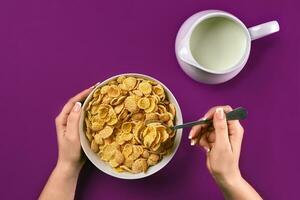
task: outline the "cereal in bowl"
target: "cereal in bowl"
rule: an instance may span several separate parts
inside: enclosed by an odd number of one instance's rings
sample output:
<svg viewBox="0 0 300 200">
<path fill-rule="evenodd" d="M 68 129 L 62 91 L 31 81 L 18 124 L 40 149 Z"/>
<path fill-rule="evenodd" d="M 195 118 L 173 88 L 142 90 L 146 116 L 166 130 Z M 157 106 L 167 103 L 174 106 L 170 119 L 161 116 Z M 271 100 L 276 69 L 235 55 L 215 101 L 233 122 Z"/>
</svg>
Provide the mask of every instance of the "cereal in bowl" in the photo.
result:
<svg viewBox="0 0 300 200">
<path fill-rule="evenodd" d="M 169 153 L 173 145 L 176 132 L 171 129 L 174 124 L 176 110 L 174 105 L 170 103 L 162 85 L 151 80 L 129 76 L 121 76 L 98 88 L 93 92 L 92 97 L 85 111 L 85 124 L 86 128 L 85 133 L 93 152 L 97 153 L 101 160 L 105 161 L 118 172 L 122 172 L 126 171 L 132 173 L 146 172 L 148 168 L 158 163 L 163 157 Z"/>
</svg>

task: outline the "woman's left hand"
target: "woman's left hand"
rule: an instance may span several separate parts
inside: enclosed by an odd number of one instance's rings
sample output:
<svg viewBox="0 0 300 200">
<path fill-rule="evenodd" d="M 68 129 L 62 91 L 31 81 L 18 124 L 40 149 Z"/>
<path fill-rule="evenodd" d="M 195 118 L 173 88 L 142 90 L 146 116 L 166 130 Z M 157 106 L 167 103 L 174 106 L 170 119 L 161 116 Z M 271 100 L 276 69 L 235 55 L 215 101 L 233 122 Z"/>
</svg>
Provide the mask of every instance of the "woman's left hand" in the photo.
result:
<svg viewBox="0 0 300 200">
<path fill-rule="evenodd" d="M 80 101 L 84 100 L 92 90 L 94 88 L 90 88 L 85 90 L 73 97 L 67 102 L 60 113 L 55 120 L 57 136 L 58 144 L 58 149 L 59 153 L 58 157 L 57 166 L 58 167 L 66 170 L 63 170 L 71 173 L 80 171 L 85 161 L 84 157 L 82 155 L 79 134 L 79 122 L 81 110 L 81 105 Z"/>
</svg>

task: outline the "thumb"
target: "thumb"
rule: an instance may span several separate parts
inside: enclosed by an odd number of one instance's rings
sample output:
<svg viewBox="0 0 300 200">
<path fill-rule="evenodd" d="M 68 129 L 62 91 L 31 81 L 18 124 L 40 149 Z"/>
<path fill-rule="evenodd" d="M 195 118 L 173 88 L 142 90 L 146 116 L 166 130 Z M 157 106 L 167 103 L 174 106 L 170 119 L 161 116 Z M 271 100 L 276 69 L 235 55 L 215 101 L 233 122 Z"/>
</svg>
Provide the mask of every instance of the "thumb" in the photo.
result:
<svg viewBox="0 0 300 200">
<path fill-rule="evenodd" d="M 229 140 L 227 123 L 226 118 L 224 111 L 222 107 L 218 107 L 220 108 L 217 108 L 215 113 L 214 114 L 213 119 L 213 123 L 215 130 L 216 144 L 216 148 L 222 148 L 222 149 L 226 148 L 231 147 L 230 144 Z"/>
<path fill-rule="evenodd" d="M 80 102 L 76 102 L 71 111 L 68 117 L 67 122 L 66 134 L 71 137 L 76 137 L 78 136 L 79 128 L 79 122 L 81 110 L 81 104 Z"/>
</svg>

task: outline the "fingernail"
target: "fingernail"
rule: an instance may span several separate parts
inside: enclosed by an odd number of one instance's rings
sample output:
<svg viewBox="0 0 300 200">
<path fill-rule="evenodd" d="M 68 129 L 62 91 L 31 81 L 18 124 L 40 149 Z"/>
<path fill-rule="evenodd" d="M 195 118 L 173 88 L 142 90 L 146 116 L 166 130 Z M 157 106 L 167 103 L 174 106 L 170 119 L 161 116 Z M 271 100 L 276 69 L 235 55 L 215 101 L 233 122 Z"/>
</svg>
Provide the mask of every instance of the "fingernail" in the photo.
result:
<svg viewBox="0 0 300 200">
<path fill-rule="evenodd" d="M 211 150 L 207 147 L 204 147 L 205 151 L 208 152 Z"/>
<path fill-rule="evenodd" d="M 195 140 L 191 140 L 191 141 L 190 145 L 193 146 L 195 145 L 196 141 Z"/>
<path fill-rule="evenodd" d="M 94 89 L 96 87 L 101 83 L 99 82 L 98 82 L 92 86 L 90 87 Z"/>
<path fill-rule="evenodd" d="M 216 115 L 218 119 L 224 119 L 224 113 L 223 108 L 217 108 L 216 111 Z"/>
<path fill-rule="evenodd" d="M 80 102 L 76 102 L 73 109 L 74 112 L 78 112 L 79 111 L 81 107 L 81 103 Z"/>
<path fill-rule="evenodd" d="M 191 131 L 188 137 L 188 139 L 192 139 L 192 133 L 191 132 L 193 131 Z"/>
</svg>

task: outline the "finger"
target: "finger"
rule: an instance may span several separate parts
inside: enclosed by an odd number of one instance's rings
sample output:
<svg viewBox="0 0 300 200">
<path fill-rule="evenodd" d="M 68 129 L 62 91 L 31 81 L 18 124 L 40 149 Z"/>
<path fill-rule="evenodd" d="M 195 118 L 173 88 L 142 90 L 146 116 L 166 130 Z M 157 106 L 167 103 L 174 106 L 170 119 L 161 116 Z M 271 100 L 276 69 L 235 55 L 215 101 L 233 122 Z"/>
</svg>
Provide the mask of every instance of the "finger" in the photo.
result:
<svg viewBox="0 0 300 200">
<path fill-rule="evenodd" d="M 208 133 L 207 134 L 207 139 L 208 143 L 215 143 L 216 138 L 215 131 L 213 131 Z"/>
<path fill-rule="evenodd" d="M 228 129 L 227 125 L 226 118 L 223 107 L 218 107 L 220 108 L 217 108 L 215 113 L 214 114 L 213 119 L 213 123 L 215 130 L 216 140 L 215 144 L 216 148 L 222 149 L 227 148 L 231 148 L 228 133 Z"/>
<path fill-rule="evenodd" d="M 197 134 L 196 135 L 196 136 L 191 139 L 191 144 L 190 142 L 191 146 L 193 146 L 198 143 L 203 134 L 205 134 L 207 131 L 208 126 L 206 125 L 205 125 L 201 127 L 201 130 L 198 130 Z"/>
<path fill-rule="evenodd" d="M 229 137 L 229 138 L 233 152 L 239 157 L 240 154 L 243 137 L 244 130 L 242 126 L 238 120 L 233 120 L 235 121 L 231 121 L 231 123 L 228 123 Z"/>
<path fill-rule="evenodd" d="M 69 114 L 73 107 L 76 102 L 80 102 L 82 101 L 89 95 L 93 88 L 92 87 L 87 89 L 86 89 L 76 95 L 70 99 L 69 100 L 62 110 L 62 114 L 63 113 Z"/>
<path fill-rule="evenodd" d="M 200 133 L 201 133 L 201 131 L 204 127 L 208 127 L 207 126 L 206 124 L 201 124 L 203 125 L 199 125 L 193 126 L 193 127 L 190 131 L 189 135 L 189 139 L 191 139 L 198 138 Z M 213 113 L 214 114 L 216 109 L 221 106 L 216 106 L 214 107 L 213 107 L 205 114 L 203 118 L 199 119 L 202 120 L 209 119 L 213 117 Z M 223 107 L 225 112 L 228 112 L 232 110 L 232 108 L 231 107 L 227 105 L 228 106 L 222 106 Z M 197 143 L 197 139 L 193 140 L 191 140 L 191 145 L 193 145 Z"/>
<path fill-rule="evenodd" d="M 206 119 L 210 119 L 213 118 L 214 113 L 215 113 L 217 108 L 223 108 L 224 112 L 226 113 L 232 111 L 232 110 L 231 106 L 227 105 L 225 106 L 217 106 L 213 107 L 210 109 L 209 110 L 204 116 Z"/>
<path fill-rule="evenodd" d="M 205 124 L 199 124 L 201 125 L 196 125 L 191 128 L 188 138 L 191 139 L 197 138 L 201 132 L 202 128 L 207 127 L 207 125 Z M 200 118 L 202 119 L 198 119 L 201 120 L 205 120 L 205 118 Z"/>
<path fill-rule="evenodd" d="M 191 140 L 191 144 L 192 146 L 198 143 L 199 143 L 199 142 L 203 136 L 204 137 L 205 137 L 208 144 L 216 143 L 215 142 L 215 133 L 214 129 L 211 133 L 211 131 L 206 131 L 205 133 L 201 133 L 201 137 L 197 137 L 197 138 Z"/>
<path fill-rule="evenodd" d="M 71 112 L 68 117 L 67 122 L 66 134 L 70 137 L 79 137 L 79 124 L 81 109 L 81 104 L 80 102 L 76 102 L 71 111 Z"/>
<path fill-rule="evenodd" d="M 210 156 L 210 152 L 209 150 L 206 154 L 207 159 L 206 157 L 206 164 L 207 168 L 211 173 L 211 166 L 209 156 Z"/>
<path fill-rule="evenodd" d="M 211 145 L 208 143 L 207 138 L 207 137 L 203 135 L 204 136 L 200 138 L 202 139 L 200 139 L 198 145 L 199 143 L 199 146 L 203 148 L 206 152 L 209 152 L 211 148 Z"/>
<path fill-rule="evenodd" d="M 93 89 L 97 87 L 101 82 L 98 82 L 91 87 Z"/>
<path fill-rule="evenodd" d="M 86 89 L 83 91 L 79 93 L 73 97 L 66 103 L 61 112 L 56 119 L 56 125 L 60 128 L 64 128 L 66 125 L 68 116 L 70 113 L 72 109 L 76 102 L 78 102 L 84 100 L 89 94 L 92 91 L 93 87 Z"/>
<path fill-rule="evenodd" d="M 239 120 L 229 120 L 231 121 L 227 121 L 229 131 L 229 135 L 239 135 L 243 132 L 243 128 L 242 125 L 241 125 Z"/>
<path fill-rule="evenodd" d="M 198 136 L 198 137 L 192 139 L 191 138 L 190 145 L 193 146 L 198 143 L 199 143 L 199 141 L 201 137 L 202 136 Z"/>
</svg>

